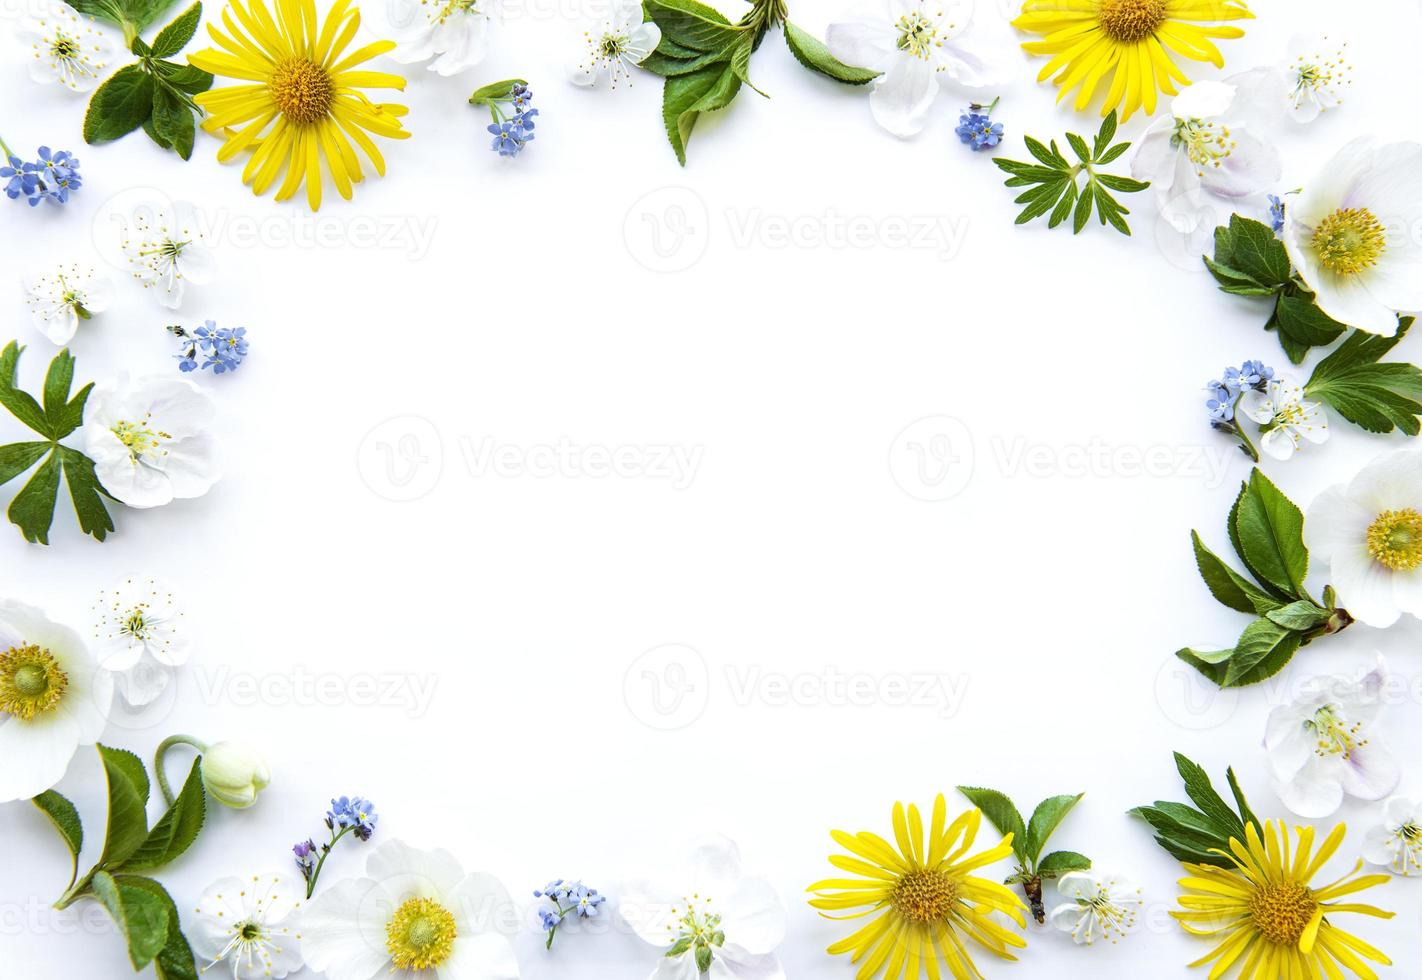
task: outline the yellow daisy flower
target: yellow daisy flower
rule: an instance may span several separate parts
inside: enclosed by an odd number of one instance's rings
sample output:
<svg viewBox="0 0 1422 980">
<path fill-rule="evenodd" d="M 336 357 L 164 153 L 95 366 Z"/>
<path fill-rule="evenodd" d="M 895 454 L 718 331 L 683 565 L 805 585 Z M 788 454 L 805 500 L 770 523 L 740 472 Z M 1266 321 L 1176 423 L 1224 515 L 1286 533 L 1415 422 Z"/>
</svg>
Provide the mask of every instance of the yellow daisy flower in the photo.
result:
<svg viewBox="0 0 1422 980">
<path fill-rule="evenodd" d="M 1297 827 L 1297 850 L 1291 857 L 1289 832 L 1281 820 L 1265 823 L 1263 841 L 1252 823 L 1246 825 L 1247 846 L 1231 838 L 1230 853 L 1216 851 L 1233 861 L 1234 869 L 1185 863 L 1189 876 L 1178 882 L 1187 892 L 1178 899 L 1184 910 L 1171 913 L 1191 934 L 1224 938 L 1216 948 L 1189 966 L 1213 965 L 1208 977 L 1217 980 L 1239 964 L 1238 980 L 1271 980 L 1283 978 L 1344 980 L 1344 968 L 1363 980 L 1376 980 L 1376 975 L 1363 959 L 1390 966 L 1391 961 L 1374 947 L 1334 926 L 1327 916 L 1348 911 L 1386 919 L 1394 915 L 1373 906 L 1335 900 L 1388 881 L 1387 874 L 1359 875 L 1363 860 L 1346 876 L 1324 887 L 1312 887 L 1309 882 L 1337 850 L 1345 835 L 1346 825 L 1336 825 L 1313 855 L 1314 828 Z"/>
<path fill-rule="evenodd" d="M 1041 40 L 1022 44 L 1029 53 L 1052 56 L 1037 78 L 1041 82 L 1052 76 L 1059 89 L 1058 102 L 1076 88 L 1075 110 L 1085 110 L 1106 75 L 1112 75 L 1100 113 L 1105 116 L 1114 108 L 1120 108 L 1123 121 L 1143 106 L 1147 115 L 1155 112 L 1158 90 L 1169 95 L 1179 94 L 1174 84 L 1190 85 L 1190 81 L 1175 63 L 1173 54 L 1223 67 L 1225 61 L 1211 38 L 1226 39 L 1244 36 L 1241 28 L 1218 23 L 1254 17 L 1244 0 L 1025 0 L 1020 15 L 1012 24 L 1023 31 L 1044 36 Z"/>
<path fill-rule="evenodd" d="M 353 68 L 394 48 L 394 41 L 377 41 L 342 56 L 360 26 L 360 16 L 352 0 L 337 0 L 319 29 L 315 0 L 275 0 L 275 16 L 264 0 L 232 0 L 222 14 L 223 31 L 210 22 L 207 31 L 218 46 L 189 55 L 190 64 L 216 75 L 248 82 L 198 94 L 195 101 L 211 114 L 203 121 L 203 129 L 226 136 L 217 158 L 224 163 L 246 148 L 254 150 L 243 171 L 243 181 L 261 196 L 286 168 L 275 199 L 289 199 L 305 181 L 308 203 L 313 211 L 320 209 L 324 162 L 342 198 L 351 198 L 351 185 L 364 177 L 352 143 L 360 147 L 382 176 L 385 163 L 369 134 L 392 138 L 408 138 L 399 120 L 408 110 L 403 105 L 371 103 L 360 89 L 372 88 L 403 89 L 406 81 L 398 75 Z"/>
<path fill-rule="evenodd" d="M 827 949 L 831 956 L 850 952 L 852 962 L 864 961 L 857 980 L 867 980 L 882 972 L 886 980 L 916 980 L 925 974 L 932 980 L 940 980 L 940 959 L 957 980 L 978 980 L 981 976 L 970 957 L 964 938 L 1003 959 L 1015 960 L 1008 947 L 1026 947 L 1025 939 L 996 921 L 992 913 L 1000 912 L 1025 928 L 1025 905 L 1009 889 L 995 881 L 973 876 L 969 872 L 1011 856 L 1011 833 L 993 848 L 967 857 L 982 821 L 981 810 L 971 809 L 946 826 L 946 799 L 940 794 L 935 801 L 927 842 L 917 806 L 896 803 L 892 812 L 896 847 L 874 833 L 833 831 L 831 837 L 851 854 L 829 856 L 831 865 L 856 877 L 826 879 L 808 887 L 815 896 L 809 903 L 829 918 L 873 918 L 867 925 Z M 825 914 L 860 909 L 841 915 Z"/>
</svg>

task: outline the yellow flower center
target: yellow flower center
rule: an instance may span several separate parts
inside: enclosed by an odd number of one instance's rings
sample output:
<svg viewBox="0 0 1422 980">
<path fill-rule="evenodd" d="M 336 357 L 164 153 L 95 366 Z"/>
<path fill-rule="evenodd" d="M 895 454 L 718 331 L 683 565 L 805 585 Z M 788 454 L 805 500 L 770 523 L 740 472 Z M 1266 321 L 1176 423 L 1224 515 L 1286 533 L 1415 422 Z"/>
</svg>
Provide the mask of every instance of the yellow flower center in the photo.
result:
<svg viewBox="0 0 1422 980">
<path fill-rule="evenodd" d="M 151 415 L 145 415 L 143 419 L 137 422 L 119 420 L 111 427 L 111 431 L 128 450 L 132 461 L 136 462 L 146 454 L 157 450 L 164 439 L 172 439 L 171 435 L 160 430 L 156 431 L 150 428 Z"/>
<path fill-rule="evenodd" d="M 1333 705 L 1324 705 L 1315 712 L 1313 718 L 1305 724 L 1311 727 L 1317 739 L 1315 753 L 1321 757 L 1340 755 L 1346 760 L 1351 758 L 1352 753 L 1368 744 L 1368 740 L 1360 737 L 1363 727 L 1361 722 L 1348 724 L 1345 719 L 1339 717 L 1337 708 Z"/>
<path fill-rule="evenodd" d="M 439 903 L 427 898 L 413 898 L 404 902 L 387 924 L 387 948 L 394 966 L 400 970 L 423 970 L 439 966 L 449 958 L 457 932 L 454 915 Z"/>
<path fill-rule="evenodd" d="M 0 653 L 0 712 L 8 713 L 23 721 L 31 721 L 38 715 L 54 709 L 61 701 L 68 686 L 68 677 L 50 652 L 35 645 L 20 645 Z"/>
<path fill-rule="evenodd" d="M 1220 168 L 1224 160 L 1230 156 L 1237 145 L 1228 127 L 1214 122 L 1192 118 L 1177 121 L 1172 136 L 1173 145 L 1184 148 L 1191 162 L 1195 164 L 1198 173 L 1203 174 L 1206 168 Z"/>
<path fill-rule="evenodd" d="M 910 872 L 901 877 L 892 892 L 890 900 L 893 907 L 900 915 L 914 922 L 926 924 L 945 921 L 958 898 L 960 888 L 957 880 L 945 872 L 929 870 L 919 870 Z"/>
<path fill-rule="evenodd" d="M 75 58 L 80 53 L 80 47 L 77 40 L 61 32 L 56 32 L 51 43 L 51 53 L 54 58 L 62 61 Z"/>
<path fill-rule="evenodd" d="M 305 58 L 291 58 L 279 62 L 273 69 L 268 82 L 270 94 L 285 118 L 295 125 L 304 126 L 315 123 L 326 117 L 335 97 L 335 88 L 329 75 L 323 67 Z"/>
<path fill-rule="evenodd" d="M 1287 882 L 1260 886 L 1250 901 L 1250 911 L 1253 922 L 1259 933 L 1272 943 L 1282 946 L 1297 946 L 1299 940 L 1318 908 L 1318 903 L 1309 889 L 1302 884 Z"/>
<path fill-rule="evenodd" d="M 1157 29 L 1166 19 L 1166 0 L 1101 0 L 1098 17 L 1102 30 L 1112 40 L 1123 43 L 1137 43 L 1154 34 Z"/>
<path fill-rule="evenodd" d="M 938 31 L 932 21 L 921 12 L 916 11 L 900 17 L 895 26 L 899 34 L 897 48 L 915 57 L 926 60 L 930 55 L 933 48 L 941 44 L 937 37 Z"/>
<path fill-rule="evenodd" d="M 1320 221 L 1312 237 L 1312 245 L 1323 267 L 1340 276 L 1355 275 L 1376 264 L 1386 248 L 1386 230 L 1372 211 L 1366 208 L 1339 208 Z"/>
<path fill-rule="evenodd" d="M 1394 571 L 1412 572 L 1422 566 L 1422 514 L 1411 508 L 1383 512 L 1370 527 L 1367 536 L 1367 544 L 1370 555 L 1379 563 Z"/>
</svg>

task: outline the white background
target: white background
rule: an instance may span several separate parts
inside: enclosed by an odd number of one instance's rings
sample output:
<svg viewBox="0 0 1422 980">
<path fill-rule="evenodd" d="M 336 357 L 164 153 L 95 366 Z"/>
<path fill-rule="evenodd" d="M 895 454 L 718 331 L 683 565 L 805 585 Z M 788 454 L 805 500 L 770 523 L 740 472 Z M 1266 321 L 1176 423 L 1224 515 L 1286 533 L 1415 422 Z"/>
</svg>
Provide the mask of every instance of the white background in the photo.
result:
<svg viewBox="0 0 1422 980">
<path fill-rule="evenodd" d="M 212 878 L 288 867 L 290 843 L 317 832 L 330 795 L 364 793 L 382 812 L 377 836 L 448 848 L 523 896 L 551 877 L 578 877 L 606 891 L 700 831 L 724 831 L 781 891 L 791 920 L 782 956 L 792 978 L 852 976 L 822 949 L 846 931 L 805 906 L 803 887 L 826 873 L 830 828 L 888 833 L 890 806 L 971 784 L 999 786 L 1028 808 L 1048 793 L 1088 793 L 1054 841 L 1141 881 L 1151 903 L 1139 933 L 1117 947 L 1086 950 L 1034 927 L 1021 966 L 978 960 L 991 975 L 1178 976 L 1209 947 L 1169 923 L 1178 868 L 1125 810 L 1153 799 L 1182 799 L 1169 752 L 1183 749 L 1219 778 L 1234 763 L 1259 813 L 1282 816 L 1259 745 L 1268 709 L 1312 671 L 1351 671 L 1380 649 L 1406 681 L 1422 683 L 1415 619 L 1385 634 L 1361 626 L 1303 653 L 1276 684 L 1212 698 L 1170 654 L 1181 645 L 1229 645 L 1244 621 L 1209 598 L 1190 560 L 1189 529 L 1225 551 L 1223 518 L 1248 461 L 1206 427 L 1201 384 L 1249 356 L 1287 366 L 1258 306 L 1217 292 L 1186 245 L 1154 226 L 1149 195 L 1132 198 L 1134 237 L 1011 225 L 1016 209 L 987 155 L 967 152 L 952 133 L 963 94 L 944 95 L 922 137 L 901 143 L 873 125 L 864 93 L 806 73 L 772 36 L 752 62 L 760 88 L 698 127 L 681 170 L 661 134 L 658 80 L 590 94 L 563 81 L 581 21 L 576 0 L 512 10 L 485 65 L 455 80 L 409 68 L 410 141 L 385 147 L 390 172 L 311 218 L 301 203 L 254 198 L 204 137 L 187 165 L 136 135 L 97 149 L 81 145 L 82 97 L 29 83 L 19 41 L 5 40 L 3 137 L 19 151 L 44 143 L 80 152 L 85 187 L 62 211 L 2 202 L 5 268 L 18 272 L 112 249 L 110 215 L 153 187 L 199 205 L 213 234 L 221 278 L 170 315 L 115 269 L 120 301 L 74 340 L 79 379 L 176 370 L 164 324 L 248 326 L 253 353 L 236 376 L 197 378 L 216 398 L 226 476 L 207 497 L 144 513 L 116 507 L 117 532 L 103 545 L 80 536 L 63 499 L 48 549 L 0 530 L 0 590 L 87 632 L 96 594 L 126 573 L 161 575 L 186 599 L 198 653 L 156 711 L 115 720 L 104 740 L 145 755 L 169 732 L 256 741 L 271 757 L 276 781 L 250 812 L 216 811 L 196 848 L 162 876 L 185 910 Z M 1259 0 L 1247 38 L 1224 46 L 1233 71 L 1280 59 L 1295 30 L 1344 33 L 1360 71 L 1344 109 L 1281 137 L 1286 188 L 1298 186 L 1354 135 L 1417 139 L 1416 3 Z M 129 967 L 101 911 L 51 913 L 68 858 L 41 814 L 19 803 L 0 806 L 0 971 L 6 978 L 124 977 Z M 531 932 L 519 941 L 525 976 L 645 977 L 657 954 L 616 930 L 561 937 L 550 956 Z M 537 140 L 516 162 L 496 158 L 467 92 L 513 74 L 530 78 L 541 113 Z M 1301 503 L 1404 439 L 1369 436 L 1340 422 L 1330 445 L 1268 471 Z M 1094 132 L 1095 119 L 1060 110 L 1024 55 L 1016 84 L 1001 89 L 1007 155 L 1023 159 L 1022 133 Z M 1422 884 L 1400 880 L 1376 894 L 1399 918 L 1345 924 L 1394 955 L 1397 977 L 1422 975 Z M 669 447 L 699 462 L 687 486 L 657 467 L 601 476 L 595 461 L 551 474 L 539 467 L 560 441 L 586 452 L 633 446 L 632 469 Z M 1406 697 L 1383 722 L 1408 771 L 1400 790 L 1422 794 L 1422 703 Z M 96 849 L 102 820 L 93 750 L 82 750 L 59 788 L 79 803 Z M 17 288 L 10 302 L 26 385 L 35 386 L 53 349 L 31 329 Z M 1350 804 L 1341 875 L 1380 807 Z M 839 7 L 799 0 L 793 18 L 820 36 Z M 328 881 L 360 871 L 362 847 L 343 844 L 328 864 Z M 869 703 L 846 703 L 834 686 L 849 676 L 870 687 Z M 370 679 L 399 696 L 370 704 Z M 422 711 L 411 684 L 435 685 Z M 867 237 L 834 236 L 852 218 Z M 1396 356 L 1422 360 L 1416 336 Z"/>
</svg>

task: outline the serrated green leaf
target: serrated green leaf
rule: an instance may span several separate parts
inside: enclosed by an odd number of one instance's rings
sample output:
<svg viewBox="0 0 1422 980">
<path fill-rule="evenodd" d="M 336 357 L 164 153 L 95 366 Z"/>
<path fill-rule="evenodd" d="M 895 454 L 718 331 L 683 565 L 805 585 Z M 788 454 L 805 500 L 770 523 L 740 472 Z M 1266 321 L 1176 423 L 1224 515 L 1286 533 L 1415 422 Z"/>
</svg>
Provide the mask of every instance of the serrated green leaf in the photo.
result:
<svg viewBox="0 0 1422 980">
<path fill-rule="evenodd" d="M 1285 348 L 1294 363 L 1299 363 L 1302 359 L 1298 352 L 1302 349 L 1330 345 L 1349 329 L 1325 314 L 1316 304 L 1312 296 L 1305 293 L 1285 292 L 1277 302 L 1272 322 L 1280 334 L 1281 342 L 1288 341 Z"/>
<path fill-rule="evenodd" d="M 205 817 L 205 793 L 201 777 L 201 758 L 195 760 L 179 795 L 135 851 L 122 862 L 118 869 L 128 873 L 156 870 L 170 863 L 188 849 L 201 831 Z"/>
<path fill-rule="evenodd" d="M 1013 834 L 1012 846 L 1014 853 L 1023 865 L 1032 863 L 1027 851 L 1027 832 L 1023 818 L 1009 797 L 998 791 L 989 788 L 959 786 L 958 790 L 977 807 L 994 827 L 1003 835 Z"/>
<path fill-rule="evenodd" d="M 99 866 L 108 869 L 117 868 L 136 851 L 148 835 L 146 808 L 150 790 L 148 776 L 141 760 L 131 752 L 97 745 L 106 775 L 108 794 L 108 822 L 104 847 Z"/>
<path fill-rule="evenodd" d="M 159 84 L 154 93 L 151 120 L 152 131 L 160 144 L 175 151 L 182 159 L 187 160 L 191 157 L 195 138 L 195 124 L 192 110 L 169 86 Z"/>
<path fill-rule="evenodd" d="M 1084 794 L 1052 796 L 1038 804 L 1029 821 L 1027 832 L 1027 851 L 1034 862 L 1050 837 L 1065 817 L 1080 800 Z"/>
<path fill-rule="evenodd" d="M 92 891 L 105 906 L 126 938 L 130 960 L 135 970 L 141 970 L 150 963 L 167 944 L 169 933 L 169 917 L 167 905 L 148 889 L 119 881 L 104 871 L 97 871 L 92 878 Z"/>
<path fill-rule="evenodd" d="M 1085 227 L 1091 215 L 1094 204 L 1095 190 L 1092 184 L 1088 183 L 1079 195 L 1073 216 L 1072 234 L 1079 234 Z"/>
<path fill-rule="evenodd" d="M 1228 828 L 1230 834 L 1243 837 L 1243 821 L 1236 815 L 1214 789 L 1212 782 L 1203 768 L 1179 752 L 1174 752 L 1174 757 L 1177 769 L 1189 798 L 1207 818 L 1221 828 Z"/>
<path fill-rule="evenodd" d="M 78 861 L 83 842 L 82 821 L 75 805 L 64 796 L 53 790 L 48 790 L 32 799 L 32 803 L 47 816 L 64 841 L 71 855 L 71 876 L 69 884 L 72 886 L 77 877 Z"/>
<path fill-rule="evenodd" d="M 104 502 L 106 494 L 98 480 L 94 462 L 79 451 L 66 447 L 60 447 L 59 451 L 62 461 L 64 476 L 69 489 L 71 501 L 82 532 L 102 541 L 114 530 L 114 524 Z"/>
<path fill-rule="evenodd" d="M 150 878 L 123 874 L 116 879 L 120 884 L 148 891 L 162 902 L 168 916 L 169 922 L 167 941 L 152 962 L 157 980 L 199 980 L 200 976 L 191 948 L 180 928 L 180 917 L 172 899 L 162 885 Z"/>
<path fill-rule="evenodd" d="M 742 83 L 730 61 L 720 61 L 685 75 L 667 77 L 664 84 L 663 101 L 663 118 L 668 138 L 681 164 L 686 163 L 686 146 L 696 123 L 702 113 L 724 108 L 733 101 Z"/>
<path fill-rule="evenodd" d="M 1094 179 L 1102 185 L 1111 190 L 1124 193 L 1134 193 L 1142 191 L 1150 187 L 1150 182 L 1137 180 L 1127 177 L 1109 174 L 1098 174 Z"/>
<path fill-rule="evenodd" d="M 67 348 L 61 350 L 52 360 L 47 371 L 43 387 L 43 406 L 50 433 L 56 433 L 65 421 L 65 415 L 74 373 L 74 359 Z M 62 435 L 56 435 L 55 438 L 62 438 Z"/>
<path fill-rule="evenodd" d="M 1283 628 L 1300 632 L 1308 631 L 1328 621 L 1331 615 L 1329 610 L 1307 600 L 1300 600 L 1282 607 L 1269 610 L 1264 613 L 1267 619 Z"/>
<path fill-rule="evenodd" d="M 1075 133 L 1067 132 L 1066 137 L 1069 144 L 1080 160 L 1083 164 L 1092 162 L 1093 154 L 1082 137 Z"/>
<path fill-rule="evenodd" d="M 1233 569 L 1204 545 L 1203 541 L 1197 532 L 1191 531 L 1192 543 L 1197 566 L 1202 578 L 1216 599 L 1226 606 L 1241 612 L 1257 615 L 1264 614 L 1279 607 L 1281 603 L 1272 596 L 1260 589 Z"/>
<path fill-rule="evenodd" d="M 1226 665 L 1223 687 L 1237 687 L 1255 683 L 1274 675 L 1286 665 L 1302 644 L 1299 633 L 1261 616 L 1246 627 Z"/>
<path fill-rule="evenodd" d="M 1091 860 L 1080 853 L 1069 851 L 1055 851 L 1044 856 L 1038 866 L 1038 871 L 1043 879 L 1056 879 L 1070 872 L 1089 870 L 1092 865 Z"/>
<path fill-rule="evenodd" d="M 83 137 L 87 143 L 94 144 L 118 139 L 143 125 L 152 115 L 154 98 L 154 84 L 152 76 L 138 64 L 130 64 L 121 68 L 95 91 L 90 100 L 83 124 Z"/>
<path fill-rule="evenodd" d="M 19 355 L 25 350 L 15 341 L 11 341 L 0 354 L 0 404 L 26 426 L 46 438 L 53 437 L 43 408 L 33 397 L 16 386 L 16 377 Z"/>
<path fill-rule="evenodd" d="M 1306 394 L 1324 400 L 1348 420 L 1372 432 L 1385 433 L 1398 429 L 1412 437 L 1422 431 L 1417 417 L 1422 414 L 1422 370 L 1411 364 L 1397 362 L 1379 363 L 1406 335 L 1413 322 L 1409 316 L 1401 322 L 1396 336 L 1389 338 L 1353 331 L 1336 350 L 1318 364 L 1305 388 Z"/>
<path fill-rule="evenodd" d="M 1104 119 L 1100 127 L 1094 143 L 1094 157 L 1100 158 L 1103 152 L 1110 144 L 1115 135 L 1118 125 L 1118 118 L 1116 110 L 1112 109 Z"/>
<path fill-rule="evenodd" d="M 1274 233 L 1270 226 L 1234 213 L 1229 222 L 1232 258 L 1228 264 L 1243 271 L 1263 285 L 1272 286 L 1283 286 L 1292 280 L 1292 267 L 1283 244 Z M 1217 255 L 1217 260 L 1226 261 Z"/>
<path fill-rule="evenodd" d="M 1303 541 L 1303 513 L 1256 467 L 1251 473 L 1246 491 L 1239 499 L 1235 521 L 1243 556 L 1247 559 L 1250 568 L 1279 590 L 1294 599 L 1308 598 L 1304 585 L 1309 565 L 1308 553 Z"/>
<path fill-rule="evenodd" d="M 867 69 L 846 65 L 834 57 L 822 41 L 787 20 L 784 24 L 784 36 L 791 53 L 804 67 L 842 83 L 853 85 L 863 85 L 879 77 L 880 73 Z"/>
<path fill-rule="evenodd" d="M 202 13 L 201 2 L 195 3 L 163 28 L 156 36 L 151 45 L 151 53 L 154 58 L 167 59 L 177 55 L 191 40 L 196 32 Z"/>
<path fill-rule="evenodd" d="M 1264 831 L 1262 823 L 1253 812 L 1239 784 L 1234 769 L 1230 767 L 1226 769 L 1227 781 L 1229 785 L 1239 813 L 1245 823 L 1253 825 L 1262 838 Z"/>
<path fill-rule="evenodd" d="M 48 544 L 48 534 L 52 524 L 61 470 L 58 451 L 52 451 L 11 502 L 7 513 L 10 521 L 18 527 L 27 541 L 31 543 Z"/>
<path fill-rule="evenodd" d="M 647 17 L 656 22 L 664 38 L 682 48 L 705 52 L 726 50 L 740 42 L 742 38 L 753 39 L 748 28 L 732 24 L 717 10 L 694 0 L 644 0 L 644 10 Z"/>
</svg>

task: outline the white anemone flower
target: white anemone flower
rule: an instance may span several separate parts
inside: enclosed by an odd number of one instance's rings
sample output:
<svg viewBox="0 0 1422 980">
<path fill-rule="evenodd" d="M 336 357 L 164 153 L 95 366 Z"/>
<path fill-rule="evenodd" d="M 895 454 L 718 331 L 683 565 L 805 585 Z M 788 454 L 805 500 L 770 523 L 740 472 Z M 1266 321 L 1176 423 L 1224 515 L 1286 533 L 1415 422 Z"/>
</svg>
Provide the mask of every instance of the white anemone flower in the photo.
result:
<svg viewBox="0 0 1422 980">
<path fill-rule="evenodd" d="M 386 0 L 371 6 L 379 25 L 396 46 L 389 56 L 401 64 L 415 64 L 429 61 L 428 69 L 444 77 L 456 75 L 478 65 L 488 54 L 491 28 L 499 15 L 498 0 Z"/>
<path fill-rule="evenodd" d="M 107 309 L 113 301 L 115 293 L 112 283 L 108 278 L 97 274 L 93 268 L 75 263 L 66 263 L 54 272 L 38 276 L 24 284 L 34 326 L 53 343 L 60 346 L 68 344 L 76 334 L 80 323 Z"/>
<path fill-rule="evenodd" d="M 1305 682 L 1296 698 L 1273 709 L 1268 718 L 1264 743 L 1276 791 L 1287 808 L 1302 817 L 1314 819 L 1330 816 L 1339 808 L 1345 795 L 1365 800 L 1381 800 L 1396 788 L 1402 772 L 1389 752 L 1377 742 L 1376 728 L 1382 705 L 1381 688 L 1388 674 L 1380 656 L 1374 668 L 1354 681 L 1339 677 L 1314 677 Z"/>
<path fill-rule="evenodd" d="M 1394 874 L 1407 877 L 1422 873 L 1422 802 L 1398 796 L 1386 802 L 1382 822 L 1368 830 L 1363 851 L 1364 858 L 1371 863 L 1386 867 Z"/>
<path fill-rule="evenodd" d="M 1249 98 L 1240 96 L 1240 84 L 1206 80 L 1189 85 L 1172 101 L 1171 115 L 1154 122 L 1143 134 L 1132 160 L 1132 176 L 1152 182 L 1162 215 L 1181 233 L 1193 232 L 1212 209 L 1207 208 L 1206 195 L 1226 200 L 1236 207 L 1276 186 L 1283 172 L 1279 152 L 1254 130 L 1262 128 L 1251 116 Z"/>
<path fill-rule="evenodd" d="M 283 978 L 303 968 L 300 938 L 288 922 L 301 907 L 305 893 L 304 886 L 291 875 L 268 873 L 247 878 L 227 877 L 214 882 L 202 894 L 186 934 L 197 956 L 208 961 L 202 968 L 204 974 L 219 963 L 228 962 L 234 980 L 264 980 L 268 978 Z"/>
<path fill-rule="evenodd" d="M 46 2 L 42 12 L 21 22 L 18 35 L 31 48 L 30 75 L 32 80 L 44 84 L 57 82 L 76 92 L 87 92 L 93 89 L 106 74 L 116 50 L 112 42 L 95 28 L 92 20 L 82 18 L 67 4 Z"/>
<path fill-rule="evenodd" d="M 1322 492 L 1308 509 L 1304 527 L 1305 541 L 1313 558 L 1328 563 L 1339 602 L 1355 620 L 1383 629 L 1396 623 L 1404 611 L 1422 618 L 1422 451 L 1399 450 L 1373 460 L 1348 485 L 1336 485 Z"/>
<path fill-rule="evenodd" d="M 872 10 L 849 20 L 829 24 L 825 43 L 834 57 L 846 64 L 879 72 L 869 99 L 874 120 L 895 136 L 910 137 L 922 130 L 939 90 L 940 72 L 963 87 L 980 88 L 998 82 L 999 44 L 986 42 L 977 28 L 970 28 L 974 6 L 971 0 L 871 0 Z"/>
<path fill-rule="evenodd" d="M 94 641 L 98 663 L 113 674 L 121 697 L 132 707 L 142 707 L 157 699 L 167 687 L 175 668 L 189 660 L 189 645 L 181 611 L 173 594 L 153 578 L 131 577 L 126 578 L 115 588 L 102 591 L 95 609 Z"/>
<path fill-rule="evenodd" d="M 518 929 L 521 917 L 506 890 L 494 877 L 483 873 L 465 874 L 457 860 L 445 850 L 423 851 L 396 840 L 386 840 L 368 855 L 364 877 L 342 880 L 310 902 L 298 921 L 306 965 L 331 980 L 379 980 L 392 976 L 405 980 L 517 980 L 520 971 L 508 934 Z"/>
<path fill-rule="evenodd" d="M 215 409 L 211 397 L 189 380 L 159 376 L 131 381 L 123 375 L 118 380 L 95 386 L 86 405 L 83 430 L 86 454 L 93 460 L 100 483 L 110 495 L 131 507 L 146 508 L 167 504 L 175 499 L 199 497 L 206 493 L 219 477 L 211 432 Z"/>
<path fill-rule="evenodd" d="M 743 875 L 738 847 L 725 837 L 711 836 L 695 843 L 686 861 L 663 872 L 657 881 L 637 880 L 623 889 L 619 911 L 640 938 L 663 952 L 649 980 L 697 980 L 705 974 L 713 980 L 784 980 L 785 974 L 775 952 L 786 932 L 786 913 L 773 887 L 762 878 Z"/>
<path fill-rule="evenodd" d="M 40 610 L 12 600 L 0 599 L 0 803 L 29 799 L 55 786 L 63 777 L 78 746 L 95 744 L 107 723 L 113 700 L 113 683 L 109 673 L 98 667 L 77 632 L 49 620 Z"/>
<path fill-rule="evenodd" d="M 1133 929 L 1139 910 L 1144 904 L 1142 889 L 1125 879 L 1115 875 L 1101 875 L 1091 872 L 1068 872 L 1057 881 L 1058 892 L 1069 901 L 1055 907 L 1050 914 L 1050 922 L 1056 928 L 1071 934 L 1075 944 L 1092 945 L 1100 939 L 1115 943 Z"/>
<path fill-rule="evenodd" d="M 1288 204 L 1282 238 L 1297 273 L 1315 294 L 1318 306 L 1333 319 L 1378 335 L 1393 336 L 1397 328 L 1397 313 L 1422 310 L 1422 242 L 1413 231 L 1422 223 L 1422 144 L 1411 142 L 1380 144 L 1364 136 L 1347 144 L 1311 183 Z"/>
<path fill-rule="evenodd" d="M 592 87 L 605 79 L 614 90 L 622 80 L 630 85 L 633 70 L 656 49 L 661 39 L 661 30 L 654 21 L 644 21 L 644 10 L 639 0 L 611 0 L 611 8 L 608 15 L 597 28 L 584 33 L 585 53 L 570 71 L 571 80 L 579 86 Z"/>
<path fill-rule="evenodd" d="M 1239 410 L 1266 429 L 1261 440 L 1261 449 L 1270 456 L 1281 461 L 1289 460 L 1302 446 L 1305 441 L 1317 445 L 1325 443 L 1329 436 L 1327 415 L 1320 403 L 1306 400 L 1304 390 L 1296 384 L 1281 380 L 1268 381 L 1267 392 L 1252 388 L 1242 394 Z"/>
<path fill-rule="evenodd" d="M 123 224 L 120 245 L 134 276 L 145 287 L 154 291 L 161 305 L 170 310 L 181 307 L 187 285 L 204 285 L 215 277 L 216 264 L 198 225 L 195 212 L 189 205 L 179 203 L 170 205 L 140 205 L 133 210 Z"/>
</svg>

